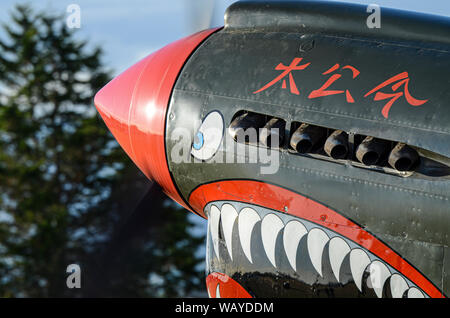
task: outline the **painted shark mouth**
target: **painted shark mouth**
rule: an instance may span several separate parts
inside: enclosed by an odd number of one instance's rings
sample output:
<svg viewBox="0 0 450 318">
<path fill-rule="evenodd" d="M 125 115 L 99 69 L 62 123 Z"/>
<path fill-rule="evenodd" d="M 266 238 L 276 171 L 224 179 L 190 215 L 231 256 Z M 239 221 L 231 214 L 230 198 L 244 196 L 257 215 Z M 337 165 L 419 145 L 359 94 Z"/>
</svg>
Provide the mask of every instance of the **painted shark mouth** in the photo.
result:
<svg viewBox="0 0 450 318">
<path fill-rule="evenodd" d="M 233 180 L 204 185 L 196 189 L 190 196 L 190 203 L 203 211 L 208 218 L 207 256 L 208 289 L 210 296 L 225 295 L 221 288 L 227 289 L 230 282 L 239 286 L 251 296 L 256 297 L 366 297 L 416 298 L 443 297 L 442 293 L 418 271 L 391 249 L 359 226 L 336 212 L 312 200 L 279 187 L 254 181 Z M 232 279 L 214 280 L 210 277 L 228 277 Z"/>
<path fill-rule="evenodd" d="M 212 273 L 228 272 L 234 266 L 245 267 L 246 271 L 262 273 L 275 273 L 282 276 L 294 277 L 310 286 L 320 284 L 324 285 L 335 284 L 346 285 L 353 282 L 361 293 L 371 287 L 378 297 L 389 296 L 396 298 L 406 297 L 410 298 L 427 297 L 416 285 L 378 257 L 350 240 L 326 228 L 303 219 L 280 213 L 258 206 L 228 201 L 219 201 L 208 204 L 205 211 L 208 216 L 208 234 L 207 249 L 208 261 L 207 266 Z M 216 287 L 216 294 L 220 294 L 219 283 Z"/>
</svg>

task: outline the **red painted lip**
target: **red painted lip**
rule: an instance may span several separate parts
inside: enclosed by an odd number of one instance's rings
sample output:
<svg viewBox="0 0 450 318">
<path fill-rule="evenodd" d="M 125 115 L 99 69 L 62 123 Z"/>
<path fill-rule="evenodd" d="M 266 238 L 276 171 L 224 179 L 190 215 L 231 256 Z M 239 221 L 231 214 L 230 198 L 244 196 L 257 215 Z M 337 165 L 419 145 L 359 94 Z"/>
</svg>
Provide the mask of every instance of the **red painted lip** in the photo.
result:
<svg viewBox="0 0 450 318">
<path fill-rule="evenodd" d="M 389 247 L 355 223 L 327 207 L 315 201 L 281 187 L 257 181 L 245 180 L 230 180 L 216 182 L 202 185 L 192 192 L 189 199 L 190 205 L 197 211 L 202 213 L 206 204 L 213 201 L 237 201 L 262 206 L 270 209 L 302 218 L 327 228 L 351 240 L 372 253 L 401 273 L 425 292 L 428 296 L 438 298 L 445 297 L 442 292 L 417 270 L 399 255 Z"/>
<path fill-rule="evenodd" d="M 231 278 L 225 274 L 215 272 L 208 275 L 206 279 L 206 283 L 208 292 L 210 298 L 253 298 L 241 285 Z"/>
<path fill-rule="evenodd" d="M 167 195 L 189 210 L 178 192 L 173 182 L 168 168 L 165 150 L 165 126 L 167 109 L 174 84 L 184 64 L 194 50 L 218 28 L 199 32 L 168 45 L 143 59 L 115 78 L 104 87 L 96 94 L 94 102 L 102 118 L 113 135 L 127 154 L 146 176 L 161 185 Z"/>
</svg>

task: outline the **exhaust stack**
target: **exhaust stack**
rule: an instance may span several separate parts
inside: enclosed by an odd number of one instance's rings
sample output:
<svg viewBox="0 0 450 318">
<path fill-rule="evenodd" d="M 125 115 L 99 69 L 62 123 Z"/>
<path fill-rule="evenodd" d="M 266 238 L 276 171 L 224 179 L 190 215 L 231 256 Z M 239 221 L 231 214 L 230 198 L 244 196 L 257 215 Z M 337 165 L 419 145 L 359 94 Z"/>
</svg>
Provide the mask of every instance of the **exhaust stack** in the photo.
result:
<svg viewBox="0 0 450 318">
<path fill-rule="evenodd" d="M 389 155 L 388 162 L 390 166 L 399 171 L 409 171 L 415 166 L 419 159 L 419 156 L 416 150 L 403 143 L 398 143 L 393 149 Z"/>
<path fill-rule="evenodd" d="M 385 153 L 387 152 L 389 145 L 387 141 L 386 141 L 369 136 L 367 136 L 361 143 L 358 147 L 356 151 L 356 156 L 359 161 L 365 165 L 369 166 L 377 164 Z"/>
<path fill-rule="evenodd" d="M 341 130 L 336 130 L 328 137 L 325 143 L 324 148 L 325 152 L 334 159 L 343 159 L 347 156 L 348 150 L 348 134 Z"/>
<path fill-rule="evenodd" d="M 290 142 L 291 147 L 299 153 L 306 153 L 311 152 L 312 149 L 325 137 L 326 133 L 326 129 L 324 128 L 303 123 L 300 127 L 299 126 L 292 135 Z"/>
<path fill-rule="evenodd" d="M 272 147 L 273 140 L 278 139 L 278 148 L 282 144 L 285 134 L 285 128 L 286 124 L 284 120 L 277 118 L 273 118 L 269 120 L 260 132 L 259 141 L 264 145 L 268 147 Z"/>
<path fill-rule="evenodd" d="M 255 129 L 255 133 L 258 134 L 259 128 L 263 126 L 266 122 L 266 116 L 258 114 L 252 113 L 244 113 L 233 120 L 229 126 L 228 130 L 230 134 L 235 141 L 238 141 L 238 134 L 245 134 L 245 142 L 250 142 L 248 133 L 246 133 L 247 129 L 251 128 Z"/>
</svg>

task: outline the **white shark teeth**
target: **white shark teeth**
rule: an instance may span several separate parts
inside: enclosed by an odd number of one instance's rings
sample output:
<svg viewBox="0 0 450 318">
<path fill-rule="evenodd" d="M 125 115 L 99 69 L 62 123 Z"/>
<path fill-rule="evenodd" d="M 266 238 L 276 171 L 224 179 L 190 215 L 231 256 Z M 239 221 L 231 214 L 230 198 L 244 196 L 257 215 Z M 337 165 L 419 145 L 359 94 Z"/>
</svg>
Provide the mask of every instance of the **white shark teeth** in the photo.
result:
<svg viewBox="0 0 450 318">
<path fill-rule="evenodd" d="M 410 298 L 424 298 L 424 296 L 422 292 L 418 289 L 414 287 L 411 287 L 408 291 L 407 295 L 409 299 Z"/>
<path fill-rule="evenodd" d="M 377 297 L 382 298 L 383 288 L 384 285 L 386 281 L 391 275 L 391 273 L 385 264 L 377 260 L 375 260 L 369 265 L 370 279 L 369 277 L 371 287 L 373 288 L 377 296 Z"/>
<path fill-rule="evenodd" d="M 214 298 L 221 298 L 220 291 L 220 283 L 218 283 L 216 289 L 216 297 Z"/>
<path fill-rule="evenodd" d="M 205 289 L 207 290 L 208 298 L 212 298 L 210 291 L 210 288 L 208 287 Z"/>
<path fill-rule="evenodd" d="M 322 276 L 322 258 L 323 252 L 325 245 L 329 242 L 329 238 L 326 233 L 322 229 L 314 228 L 309 231 L 307 238 L 307 244 L 308 252 L 310 256 L 311 262 L 317 272 Z"/>
<path fill-rule="evenodd" d="M 304 225 L 301 222 L 293 220 L 295 221 L 290 221 L 286 224 L 283 235 L 283 243 L 286 255 L 291 266 L 294 271 L 296 271 L 297 251 L 300 241 L 308 232 Z"/>
<path fill-rule="evenodd" d="M 219 257 L 219 229 L 220 217 L 221 213 L 219 209 L 214 205 L 212 205 L 210 210 L 209 221 L 211 237 L 212 238 L 214 251 L 217 257 L 218 259 Z"/>
<path fill-rule="evenodd" d="M 402 298 L 405 291 L 409 288 L 407 283 L 403 277 L 401 275 L 397 274 L 393 274 L 390 279 L 391 293 L 393 298 Z"/>
<path fill-rule="evenodd" d="M 224 203 L 220 210 L 215 204 L 211 205 L 208 217 L 208 225 L 210 234 L 207 247 L 209 251 L 213 245 L 213 252 L 219 260 L 219 251 L 221 237 L 219 238 L 220 229 L 222 230 L 224 242 L 229 256 L 233 261 L 233 242 L 236 238 L 235 227 L 237 221 L 238 238 L 243 252 L 248 261 L 253 264 L 252 243 L 256 243 L 255 239 L 259 239 L 269 262 L 276 268 L 283 264 L 277 264 L 277 240 L 281 234 L 285 254 L 291 268 L 297 272 L 297 255 L 301 241 L 306 237 L 307 254 L 300 257 L 309 257 L 312 265 L 317 273 L 322 277 L 322 259 L 326 248 L 328 248 L 329 265 L 337 281 L 346 284 L 340 274 L 344 260 L 349 259 L 351 274 L 355 284 L 362 293 L 363 277 L 366 270 L 370 274 L 366 281 L 367 287 L 372 288 L 378 297 L 382 298 L 385 285 L 389 278 L 392 298 L 401 298 L 406 293 L 408 298 L 423 298 L 428 296 L 392 268 L 363 248 L 355 247 L 343 237 L 337 236 L 315 225 L 308 227 L 308 221 L 302 222 L 301 219 L 285 218 L 274 212 L 260 215 L 257 208 L 245 207 L 239 211 L 231 203 Z M 261 237 L 253 237 L 255 226 L 261 221 Z M 216 293 L 220 298 L 220 292 L 217 285 Z M 209 258 L 207 258 L 207 266 L 209 269 Z M 221 250 L 222 256 L 227 253 Z M 207 292 L 213 293 L 213 289 Z"/>
<path fill-rule="evenodd" d="M 263 219 L 261 223 L 261 234 L 263 246 L 267 256 L 272 265 L 276 268 L 275 253 L 275 247 L 277 238 L 281 230 L 283 229 L 284 225 L 283 221 L 277 216 L 274 214 L 267 214 Z"/>
<path fill-rule="evenodd" d="M 233 259 L 232 240 L 232 234 L 234 225 L 236 220 L 238 216 L 238 214 L 235 208 L 230 204 L 224 204 L 222 207 L 222 212 L 221 216 L 222 224 L 222 228 L 227 248 L 229 254 L 231 259 Z"/>
<path fill-rule="evenodd" d="M 240 211 L 238 218 L 238 226 L 239 236 L 242 248 L 245 255 L 250 262 L 253 263 L 252 259 L 251 248 L 251 239 L 253 230 L 256 224 L 261 220 L 259 215 L 254 209 L 250 208 L 245 208 Z"/>
<path fill-rule="evenodd" d="M 370 259 L 366 252 L 361 249 L 357 248 L 350 251 L 350 267 L 353 278 L 356 285 L 361 292 L 362 292 L 362 278 L 365 271 L 365 270 L 370 263 Z"/>
<path fill-rule="evenodd" d="M 340 270 L 343 261 L 346 256 L 351 250 L 348 244 L 341 237 L 335 237 L 330 240 L 329 245 L 329 257 L 332 270 L 334 275 L 338 281 L 340 281 L 340 276 L 339 278 Z"/>
</svg>

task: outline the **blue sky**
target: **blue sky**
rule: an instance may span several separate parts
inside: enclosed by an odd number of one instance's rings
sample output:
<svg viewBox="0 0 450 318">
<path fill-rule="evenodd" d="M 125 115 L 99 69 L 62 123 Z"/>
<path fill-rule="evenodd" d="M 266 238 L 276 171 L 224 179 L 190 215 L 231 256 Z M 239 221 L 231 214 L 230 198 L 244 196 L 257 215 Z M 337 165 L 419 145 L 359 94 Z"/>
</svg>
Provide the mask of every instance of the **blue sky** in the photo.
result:
<svg viewBox="0 0 450 318">
<path fill-rule="evenodd" d="M 208 28 L 210 15 L 215 24 L 223 24 L 223 14 L 227 6 L 237 0 L 215 0 L 215 5 L 213 11 L 209 0 L 69 0 L 36 0 L 31 2 L 36 9 L 43 10 L 54 13 L 65 14 L 68 5 L 74 3 L 79 5 L 81 9 L 81 27 L 77 32 L 78 37 L 89 40 L 93 44 L 100 44 L 105 50 L 104 62 L 113 69 L 114 74 L 118 74 L 144 56 L 173 41 L 207 27 Z M 430 1 L 416 0 L 346 0 L 349 2 L 366 4 L 375 3 L 381 6 L 405 9 L 416 11 L 450 16 L 450 0 L 434 0 Z M 0 23 L 8 22 L 8 16 L 14 4 L 27 2 L 22 0 L 2 0 L 0 4 Z"/>
</svg>

